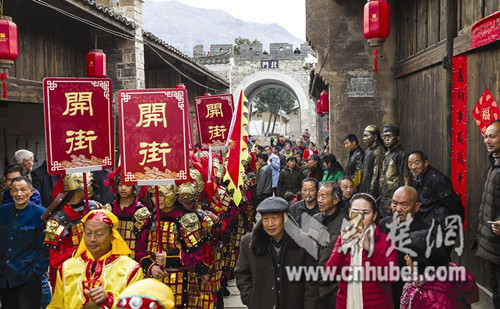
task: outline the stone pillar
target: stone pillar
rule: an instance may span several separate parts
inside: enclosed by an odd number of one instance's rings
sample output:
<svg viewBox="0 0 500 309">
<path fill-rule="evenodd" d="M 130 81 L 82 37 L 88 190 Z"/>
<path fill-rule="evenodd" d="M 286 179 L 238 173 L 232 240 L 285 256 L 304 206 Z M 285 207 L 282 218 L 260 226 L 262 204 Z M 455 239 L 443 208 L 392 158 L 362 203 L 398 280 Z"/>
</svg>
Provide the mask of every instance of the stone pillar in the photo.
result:
<svg viewBox="0 0 500 309">
<path fill-rule="evenodd" d="M 364 128 L 370 123 L 382 128 L 384 123 L 395 121 L 396 102 L 396 82 L 393 77 L 395 62 L 395 52 L 397 48 L 393 33 L 379 50 L 378 63 L 379 72 L 375 74 L 373 70 L 373 52 L 363 35 L 363 10 L 364 2 L 352 1 L 306 0 L 306 35 L 311 46 L 318 56 L 316 72 L 329 87 L 330 102 L 329 106 L 330 136 L 330 149 L 341 162 L 344 167 L 347 162 L 348 154 L 343 145 L 343 138 L 350 133 L 356 134 L 362 147 L 366 147 L 361 140 Z"/>
<path fill-rule="evenodd" d="M 100 4 L 108 6 L 114 10 L 115 12 L 132 21 L 137 25 L 134 31 L 134 38 L 138 41 L 117 38 L 114 48 L 110 49 L 108 53 L 108 66 L 113 68 L 112 73 L 109 77 L 113 79 L 114 91 L 125 89 L 145 89 L 145 66 L 143 36 L 143 0 L 97 0 Z"/>
</svg>

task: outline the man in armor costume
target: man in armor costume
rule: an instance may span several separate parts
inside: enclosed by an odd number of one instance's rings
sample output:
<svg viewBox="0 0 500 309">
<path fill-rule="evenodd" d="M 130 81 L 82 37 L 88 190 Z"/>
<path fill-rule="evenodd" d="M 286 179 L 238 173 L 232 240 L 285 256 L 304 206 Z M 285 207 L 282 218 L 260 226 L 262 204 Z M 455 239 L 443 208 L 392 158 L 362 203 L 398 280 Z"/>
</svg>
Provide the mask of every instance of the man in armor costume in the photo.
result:
<svg viewBox="0 0 500 309">
<path fill-rule="evenodd" d="M 364 129 L 363 140 L 367 147 L 364 154 L 363 168 L 362 172 L 361 183 L 358 189 L 358 192 L 363 192 L 371 195 L 376 199 L 379 197 L 379 182 L 382 164 L 385 152 L 386 151 L 381 138 L 380 131 L 375 125 L 369 125 Z"/>
<path fill-rule="evenodd" d="M 90 211 L 95 209 L 102 208 L 100 204 L 92 200 L 88 200 L 88 210 L 84 201 L 84 194 L 83 173 L 66 174 L 63 179 L 63 191 L 54 200 L 42 216 L 42 219 L 47 219 L 44 242 L 49 248 L 49 276 L 52 287 L 54 288 L 57 270 L 62 263 L 72 257 L 74 252 L 78 247 L 82 238 L 84 229 L 82 218 Z M 87 195 L 90 199 L 92 195 L 92 176 L 89 172 L 87 175 Z"/>
<path fill-rule="evenodd" d="M 137 234 L 144 225 L 145 221 L 151 214 L 147 207 L 141 203 L 139 197 L 138 197 L 140 189 L 135 186 L 122 184 L 121 179 L 121 167 L 118 167 L 116 171 L 109 173 L 107 180 L 104 184 L 111 187 L 111 192 L 115 194 L 116 198 L 112 205 L 106 204 L 105 206 L 117 216 L 119 221 L 117 229 L 120 234 L 132 251 L 131 258 L 134 258 L 135 242 L 136 242 Z"/>
<path fill-rule="evenodd" d="M 393 194 L 399 187 L 411 185 L 411 177 L 407 162 L 408 162 L 408 152 L 400 145 L 399 138 L 399 126 L 392 124 L 385 124 L 383 131 L 382 138 L 387 149 L 384 160 L 382 164 L 382 171 L 380 175 L 380 190 L 379 194 L 380 200 L 379 213 L 380 211 L 380 219 L 391 215 L 391 203 Z"/>
<path fill-rule="evenodd" d="M 140 233 L 136 245 L 136 259 L 140 262 L 145 274 L 162 281 L 169 286 L 174 294 L 176 308 L 210 308 L 213 304 L 212 293 L 202 293 L 200 287 L 202 276 L 208 274 L 211 265 L 207 265 L 202 261 L 204 257 L 204 245 L 210 238 L 210 231 L 213 225 L 211 219 L 204 216 L 199 212 L 188 208 L 192 201 L 196 202 L 198 198 L 193 184 L 181 185 L 179 189 L 179 198 L 176 203 L 177 187 L 173 184 L 158 186 L 159 196 L 159 213 L 149 217 L 146 221 L 145 227 Z M 157 227 L 157 216 L 159 214 L 159 226 Z"/>
</svg>

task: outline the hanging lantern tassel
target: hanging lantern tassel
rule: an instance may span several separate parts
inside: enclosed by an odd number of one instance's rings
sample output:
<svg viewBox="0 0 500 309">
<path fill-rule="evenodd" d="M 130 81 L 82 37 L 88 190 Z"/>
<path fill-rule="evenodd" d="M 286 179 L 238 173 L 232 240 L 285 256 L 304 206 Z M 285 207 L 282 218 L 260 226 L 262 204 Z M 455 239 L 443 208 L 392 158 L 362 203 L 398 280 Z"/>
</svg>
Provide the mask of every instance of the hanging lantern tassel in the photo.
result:
<svg viewBox="0 0 500 309">
<path fill-rule="evenodd" d="M 378 65 L 377 56 L 379 52 L 377 48 L 375 48 L 373 53 L 374 57 L 374 73 L 377 73 L 378 69 Z"/>
<path fill-rule="evenodd" d="M 7 86 L 6 82 L 7 76 L 3 71 L 0 75 L 0 79 L 2 80 L 3 88 L 3 93 L 2 97 L 4 98 L 7 98 Z"/>
</svg>

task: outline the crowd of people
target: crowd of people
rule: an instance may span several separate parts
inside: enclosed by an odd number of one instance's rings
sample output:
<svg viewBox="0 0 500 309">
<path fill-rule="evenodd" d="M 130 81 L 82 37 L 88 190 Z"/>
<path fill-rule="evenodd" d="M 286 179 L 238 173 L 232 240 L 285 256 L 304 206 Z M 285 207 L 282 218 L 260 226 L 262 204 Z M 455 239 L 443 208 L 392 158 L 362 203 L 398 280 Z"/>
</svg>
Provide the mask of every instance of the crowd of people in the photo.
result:
<svg viewBox="0 0 500 309">
<path fill-rule="evenodd" d="M 320 151 L 307 132 L 293 143 L 281 135 L 272 138 L 267 146 L 249 138 L 249 159 L 243 162 L 243 200 L 237 205 L 224 179 L 225 170 L 223 154 L 195 151 L 190 154 L 190 181 L 156 186 L 133 186 L 122 183 L 122 170 L 67 174 L 61 177 L 48 175 L 46 162 L 33 171 L 33 153 L 22 149 L 15 153 L 13 165 L 6 168 L 0 184 L 3 204 L 0 208 L 0 298 L 3 308 L 148 308 L 224 308 L 224 296 L 229 296 L 226 282 L 234 277 L 243 303 L 250 308 L 423 308 L 433 303 L 446 304 L 441 308 L 470 308 L 470 304 L 478 300 L 478 288 L 468 271 L 462 280 L 437 278 L 428 267 L 460 268 L 450 261 L 453 250 L 459 254 L 459 229 L 453 229 L 453 224 L 463 222 L 464 208 L 448 177 L 430 165 L 426 154 L 419 150 L 409 153 L 400 145 L 398 125 L 386 124 L 382 132 L 374 125 L 367 126 L 363 133 L 364 151 L 354 133 L 345 136 L 344 145 L 350 156 L 344 169 L 329 148 L 327 139 Z M 492 266 L 493 302 L 498 305 L 498 239 L 500 235 L 500 222 L 491 216 L 497 189 L 500 148 L 500 122 L 495 122 L 486 130 L 485 143 L 493 159 L 480 209 L 481 222 L 477 242 L 478 254 Z M 397 277 L 386 277 L 379 270 L 407 265 L 411 272 Z M 362 279 L 352 276 L 355 269 L 361 269 Z"/>
</svg>

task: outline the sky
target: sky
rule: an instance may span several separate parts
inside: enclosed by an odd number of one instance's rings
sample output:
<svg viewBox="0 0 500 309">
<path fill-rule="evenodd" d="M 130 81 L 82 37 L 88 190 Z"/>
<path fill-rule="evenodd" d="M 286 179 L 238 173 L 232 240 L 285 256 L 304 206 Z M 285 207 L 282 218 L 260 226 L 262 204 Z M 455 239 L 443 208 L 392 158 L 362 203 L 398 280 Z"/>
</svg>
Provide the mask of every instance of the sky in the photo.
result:
<svg viewBox="0 0 500 309">
<path fill-rule="evenodd" d="M 250 1 L 236 0 L 176 0 L 192 7 L 200 8 L 219 9 L 223 10 L 235 17 L 244 21 L 248 21 L 267 24 L 272 23 L 278 23 L 296 37 L 305 41 L 305 0 L 254 0 Z M 171 1 L 173 0 L 148 0 L 158 2 Z"/>
</svg>

